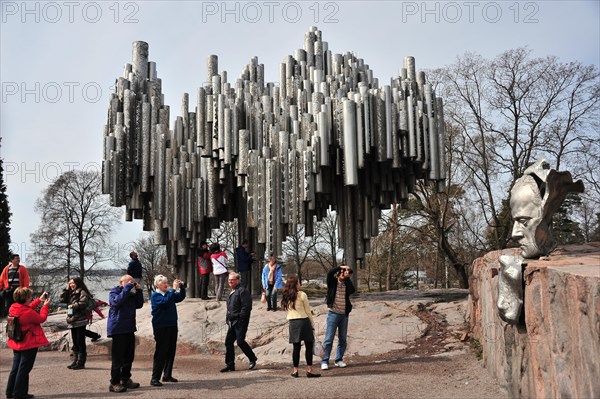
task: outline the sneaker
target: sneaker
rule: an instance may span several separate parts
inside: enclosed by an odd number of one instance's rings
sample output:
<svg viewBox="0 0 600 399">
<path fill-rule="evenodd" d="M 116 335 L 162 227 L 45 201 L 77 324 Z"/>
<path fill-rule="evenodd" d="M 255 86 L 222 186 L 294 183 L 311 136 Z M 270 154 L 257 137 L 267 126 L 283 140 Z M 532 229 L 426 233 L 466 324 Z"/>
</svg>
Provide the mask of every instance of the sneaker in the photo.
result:
<svg viewBox="0 0 600 399">
<path fill-rule="evenodd" d="M 124 386 L 120 384 L 111 385 L 109 387 L 109 392 L 115 392 L 117 393 L 126 392 L 127 388 Z"/>
<path fill-rule="evenodd" d="M 135 389 L 140 387 L 140 383 L 134 382 L 130 379 L 127 379 L 129 380 L 123 382 L 122 385 L 127 388 L 130 389 Z"/>
<path fill-rule="evenodd" d="M 347 364 L 342 361 L 339 361 L 334 363 L 336 367 L 343 368 L 347 367 Z"/>
<path fill-rule="evenodd" d="M 321 365 L 321 369 L 324 370 L 328 370 L 329 368 L 328 364 L 326 363 L 322 363 Z"/>
</svg>

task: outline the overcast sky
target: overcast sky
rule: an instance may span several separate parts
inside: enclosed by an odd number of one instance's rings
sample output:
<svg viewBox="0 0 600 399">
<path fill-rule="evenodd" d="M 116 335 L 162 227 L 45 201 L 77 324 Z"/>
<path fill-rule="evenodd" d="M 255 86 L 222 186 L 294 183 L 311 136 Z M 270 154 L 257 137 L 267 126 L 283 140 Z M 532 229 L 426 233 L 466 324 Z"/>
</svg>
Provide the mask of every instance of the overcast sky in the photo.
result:
<svg viewBox="0 0 600 399">
<path fill-rule="evenodd" d="M 29 1 L 1 1 L 0 62 L 1 99 L 0 130 L 8 198 L 12 213 L 11 250 L 20 253 L 25 264 L 32 247 L 28 237 L 39 225 L 40 219 L 33 209 L 34 201 L 55 177 L 71 168 L 100 170 L 102 158 L 102 130 L 106 120 L 108 100 L 115 79 L 122 74 L 124 64 L 131 62 L 131 43 L 140 39 L 149 43 L 150 60 L 157 63 L 158 76 L 162 79 L 165 102 L 173 108 L 172 118 L 178 115 L 182 93 L 190 93 L 190 104 L 195 103 L 195 91 L 206 81 L 206 59 L 209 54 L 219 55 L 219 71 L 228 71 L 228 81 L 234 82 L 245 64 L 255 55 L 265 66 L 266 81 L 278 81 L 278 66 L 286 55 L 303 46 L 305 32 L 313 25 L 318 27 L 333 53 L 352 51 L 366 62 L 382 82 L 397 74 L 405 56 L 414 55 L 418 70 L 441 67 L 455 61 L 457 56 L 471 50 L 489 58 L 509 49 L 526 46 L 537 56 L 556 55 L 563 61 L 579 61 L 585 64 L 600 65 L 600 1 L 589 1 L 296 1 L 217 2 L 207 1 Z M 138 238 L 142 230 L 140 222 L 124 223 L 114 236 L 114 247 L 129 251 L 129 243 Z"/>
</svg>

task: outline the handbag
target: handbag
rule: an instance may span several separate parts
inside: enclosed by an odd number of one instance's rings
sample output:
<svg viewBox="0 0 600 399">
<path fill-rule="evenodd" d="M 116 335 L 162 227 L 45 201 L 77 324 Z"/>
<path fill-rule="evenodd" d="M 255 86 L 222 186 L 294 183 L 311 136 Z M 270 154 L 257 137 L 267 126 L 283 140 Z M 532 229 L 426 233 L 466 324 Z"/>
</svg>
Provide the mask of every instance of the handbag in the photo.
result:
<svg viewBox="0 0 600 399">
<path fill-rule="evenodd" d="M 266 303 L 266 293 L 263 291 L 261 295 L 261 300 L 260 300 L 262 304 Z"/>
<path fill-rule="evenodd" d="M 315 339 L 313 347 L 313 353 L 314 355 L 319 357 L 322 358 L 325 356 L 325 352 L 324 347 L 322 341 L 317 340 Z"/>
</svg>

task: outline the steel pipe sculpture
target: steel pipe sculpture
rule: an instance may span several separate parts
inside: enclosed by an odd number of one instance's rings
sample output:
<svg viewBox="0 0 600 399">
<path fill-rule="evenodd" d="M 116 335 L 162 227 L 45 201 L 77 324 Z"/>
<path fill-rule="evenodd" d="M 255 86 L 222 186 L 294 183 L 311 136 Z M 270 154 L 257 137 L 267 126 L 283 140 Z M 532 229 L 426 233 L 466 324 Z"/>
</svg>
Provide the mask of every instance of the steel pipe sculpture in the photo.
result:
<svg viewBox="0 0 600 399">
<path fill-rule="evenodd" d="M 126 220 L 144 219 L 144 230 L 155 232 L 158 243 L 167 245 L 169 261 L 189 281 L 195 281 L 195 248 L 220 222 L 238 219 L 239 235 L 249 238 L 258 251 L 281 254 L 282 242 L 302 224 L 308 237 L 313 234 L 314 220 L 322 220 L 330 206 L 339 216 L 339 244 L 344 250 L 346 261 L 353 266 L 370 251 L 370 237 L 376 235 L 381 211 L 396 203 L 404 204 L 418 179 L 430 181 L 442 191 L 445 180 L 443 102 L 437 97 L 422 73 L 417 73 L 413 57 L 406 57 L 401 74 L 382 86 L 364 61 L 351 53 L 332 54 L 320 31 L 313 27 L 305 35 L 304 47 L 287 56 L 279 68 L 279 84 L 264 83 L 264 67 L 254 56 L 235 82 L 229 83 L 226 72 L 219 72 L 217 55 L 208 56 L 206 83 L 197 90 L 196 104 L 190 107 L 188 93 L 183 96 L 180 114 L 171 126 L 171 109 L 163 102 L 162 81 L 157 77 L 155 62 L 148 62 L 148 43 L 134 41 L 132 63 L 126 65 L 123 77 L 118 78 L 115 93 L 111 95 L 107 124 L 104 129 L 103 193 L 110 194 L 112 206 L 126 206 Z"/>
<path fill-rule="evenodd" d="M 517 179 L 511 191 L 510 207 L 514 223 L 511 237 L 519 242 L 521 253 L 517 256 L 502 255 L 499 259 L 500 265 L 499 274 L 497 307 L 501 318 L 509 324 L 517 324 L 520 318 L 523 302 L 523 268 L 527 263 L 523 260 L 546 256 L 556 248 L 557 243 L 552 234 L 552 216 L 557 211 L 569 192 L 584 192 L 584 186 L 581 180 L 574 182 L 571 175 L 568 171 L 559 172 L 549 169 L 549 165 L 545 159 L 541 159 L 526 170 L 521 178 Z"/>
</svg>

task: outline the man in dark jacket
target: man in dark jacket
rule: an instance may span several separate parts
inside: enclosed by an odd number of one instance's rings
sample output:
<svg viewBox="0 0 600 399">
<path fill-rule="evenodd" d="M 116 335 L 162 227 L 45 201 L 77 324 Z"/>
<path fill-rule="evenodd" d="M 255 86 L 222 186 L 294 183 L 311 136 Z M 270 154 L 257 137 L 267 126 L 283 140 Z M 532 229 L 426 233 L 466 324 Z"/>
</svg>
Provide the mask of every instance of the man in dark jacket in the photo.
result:
<svg viewBox="0 0 600 399">
<path fill-rule="evenodd" d="M 134 281 L 133 277 L 129 275 L 125 275 L 121 277 L 119 285 L 111 289 L 109 296 L 110 309 L 107 324 L 107 336 L 112 338 L 111 360 L 112 360 L 110 385 L 109 392 L 125 392 L 128 388 L 133 389 L 138 388 L 141 384 L 131 381 L 131 370 L 135 352 L 135 339 L 134 332 L 137 330 L 136 325 L 136 310 L 143 307 L 144 300 L 142 290 L 140 285 Z"/>
<path fill-rule="evenodd" d="M 143 268 L 141 263 L 138 258 L 138 254 L 133 250 L 130 254 L 131 261 L 129 262 L 127 270 L 127 274 L 134 278 L 136 283 L 141 283 Z"/>
<path fill-rule="evenodd" d="M 328 364 L 336 331 L 338 331 L 338 343 L 334 365 L 341 368 L 348 366 L 343 362 L 343 358 L 347 344 L 347 333 L 349 314 L 352 309 L 352 305 L 348 297 L 356 291 L 350 277 L 352 271 L 349 266 L 345 265 L 339 267 L 333 268 L 327 273 L 327 305 L 329 309 L 326 325 L 326 330 L 324 342 L 324 346 L 325 354 L 321 361 L 321 369 L 326 371 L 329 367 Z"/>
<path fill-rule="evenodd" d="M 249 370 L 255 369 L 257 358 L 253 351 L 245 339 L 249 323 L 252 306 L 252 298 L 250 292 L 244 287 L 240 286 L 240 275 L 237 273 L 230 273 L 228 277 L 228 282 L 231 289 L 232 290 L 227 299 L 227 311 L 226 320 L 228 329 L 225 340 L 226 354 L 225 361 L 227 366 L 219 371 L 224 372 L 235 371 L 235 353 L 233 344 L 237 341 L 237 345 L 249 359 Z"/>
<path fill-rule="evenodd" d="M 236 249 L 237 271 L 239 272 L 241 279 L 240 285 L 246 288 L 250 289 L 250 283 L 252 263 L 254 259 L 255 253 L 249 250 L 249 241 L 245 238 L 241 243 L 241 245 Z"/>
</svg>

